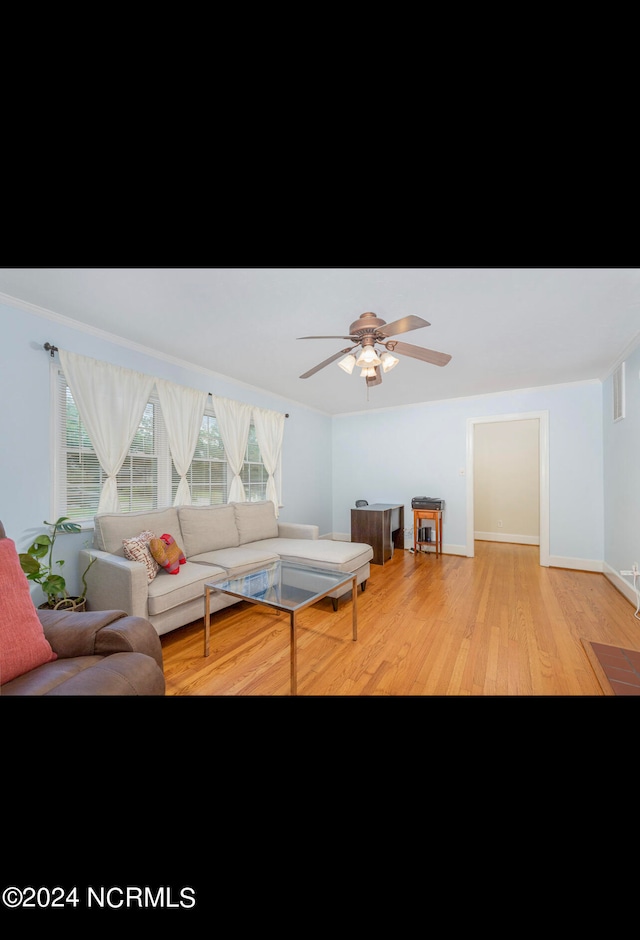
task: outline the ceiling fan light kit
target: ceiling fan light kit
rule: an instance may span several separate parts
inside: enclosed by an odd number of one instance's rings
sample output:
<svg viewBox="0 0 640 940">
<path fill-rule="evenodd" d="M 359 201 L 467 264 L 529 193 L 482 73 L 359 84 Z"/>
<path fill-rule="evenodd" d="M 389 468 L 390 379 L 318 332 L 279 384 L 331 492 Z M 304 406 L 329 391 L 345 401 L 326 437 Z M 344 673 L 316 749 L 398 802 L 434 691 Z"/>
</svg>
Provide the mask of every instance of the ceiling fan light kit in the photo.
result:
<svg viewBox="0 0 640 940">
<path fill-rule="evenodd" d="M 398 364 L 399 360 L 398 358 L 393 356 L 390 352 L 386 351 L 382 353 L 380 358 L 382 367 L 384 374 L 390 371 Z"/>
<path fill-rule="evenodd" d="M 374 346 L 369 345 L 364 347 L 359 357 L 356 362 L 356 366 L 363 368 L 380 365 L 381 361 L 377 354 Z"/>
<path fill-rule="evenodd" d="M 349 326 L 349 336 L 305 336 L 298 339 L 349 339 L 354 345 L 353 349 L 345 348 L 306 372 L 300 378 L 307 378 L 343 356 L 338 366 L 346 372 L 352 375 L 355 365 L 361 368 L 360 376 L 365 378 L 367 386 L 381 384 L 382 378 L 381 370 L 385 373 L 394 368 L 399 361 L 394 352 L 440 366 L 446 365 L 451 359 L 451 355 L 390 339 L 391 336 L 431 325 L 428 321 L 416 316 L 408 316 L 388 324 L 371 312 L 366 312 Z M 385 350 L 380 353 L 375 349 L 376 344 L 384 346 Z M 357 358 L 354 351 L 359 345 L 363 349 Z"/>
<path fill-rule="evenodd" d="M 353 354 L 349 354 L 337 364 L 339 367 L 349 374 L 352 374 L 354 368 L 356 364 L 356 359 Z"/>
</svg>

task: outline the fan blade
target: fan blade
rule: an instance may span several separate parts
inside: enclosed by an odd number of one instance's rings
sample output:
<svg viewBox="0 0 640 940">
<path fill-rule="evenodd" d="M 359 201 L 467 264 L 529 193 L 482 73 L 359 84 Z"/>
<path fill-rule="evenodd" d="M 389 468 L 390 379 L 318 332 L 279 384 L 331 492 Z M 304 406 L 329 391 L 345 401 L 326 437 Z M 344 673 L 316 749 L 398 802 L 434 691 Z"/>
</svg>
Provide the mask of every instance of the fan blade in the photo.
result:
<svg viewBox="0 0 640 940">
<path fill-rule="evenodd" d="M 417 316 L 408 316 L 386 325 L 377 331 L 384 336 L 390 336 L 420 328 L 430 326 L 429 322 Z"/>
<path fill-rule="evenodd" d="M 352 351 L 353 347 L 349 347 L 342 350 L 322 362 L 299 377 L 303 379 L 307 378 L 314 374 L 326 366 L 342 356 Z"/>
<path fill-rule="evenodd" d="M 327 338 L 336 339 L 334 338 L 342 339 L 346 339 L 356 341 L 360 337 L 349 335 L 344 336 L 309 336 L 299 337 L 296 339 L 322 339 Z"/>
<path fill-rule="evenodd" d="M 374 368 L 376 373 L 375 377 L 366 376 L 366 386 L 374 386 L 378 385 L 382 383 L 382 376 L 381 371 L 379 365 Z"/>
<path fill-rule="evenodd" d="M 442 366 L 446 365 L 451 359 L 451 355 L 446 354 L 414 345 L 398 341 L 391 344 L 390 349 L 394 354 L 396 353 L 418 359 L 435 365 Z"/>
</svg>

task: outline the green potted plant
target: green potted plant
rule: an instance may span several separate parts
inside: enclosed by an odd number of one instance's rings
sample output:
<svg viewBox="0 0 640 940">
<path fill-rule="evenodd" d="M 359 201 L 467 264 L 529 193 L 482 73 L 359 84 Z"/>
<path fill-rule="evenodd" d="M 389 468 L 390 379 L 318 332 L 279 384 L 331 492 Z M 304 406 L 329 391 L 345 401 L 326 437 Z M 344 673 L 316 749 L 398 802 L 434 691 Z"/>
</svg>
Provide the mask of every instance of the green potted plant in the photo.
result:
<svg viewBox="0 0 640 940">
<path fill-rule="evenodd" d="M 25 553 L 19 553 L 20 564 L 28 579 L 40 585 L 47 599 L 44 604 L 39 605 L 39 609 L 67 609 L 82 611 L 86 609 L 86 594 L 87 588 L 86 575 L 91 566 L 97 559 L 93 556 L 82 574 L 83 592 L 77 596 L 69 596 L 66 587 L 66 581 L 54 566 L 53 555 L 56 538 L 60 533 L 77 533 L 81 531 L 80 525 L 69 521 L 69 517 L 61 517 L 54 523 L 49 523 L 45 520 L 44 524 L 50 527 L 50 532 L 39 535 Z M 64 564 L 64 560 L 57 560 L 55 565 L 60 573 Z"/>
</svg>

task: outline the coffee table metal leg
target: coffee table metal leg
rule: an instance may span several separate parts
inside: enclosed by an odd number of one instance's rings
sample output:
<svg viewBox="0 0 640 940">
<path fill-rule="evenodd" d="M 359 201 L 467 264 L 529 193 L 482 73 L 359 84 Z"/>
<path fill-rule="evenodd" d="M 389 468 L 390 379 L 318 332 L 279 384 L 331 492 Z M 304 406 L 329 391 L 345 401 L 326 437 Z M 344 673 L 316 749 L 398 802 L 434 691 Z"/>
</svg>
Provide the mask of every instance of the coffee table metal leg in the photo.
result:
<svg viewBox="0 0 640 940">
<path fill-rule="evenodd" d="M 352 581 L 352 632 L 353 640 L 357 641 L 357 588 L 356 577 L 354 577 Z"/>
<path fill-rule="evenodd" d="M 210 590 L 208 586 L 205 586 L 205 618 L 204 641 L 204 655 L 205 657 L 209 655 L 210 643 Z"/>
<path fill-rule="evenodd" d="M 296 629 L 295 610 L 290 613 L 290 675 L 291 695 L 297 695 L 297 654 Z"/>
</svg>

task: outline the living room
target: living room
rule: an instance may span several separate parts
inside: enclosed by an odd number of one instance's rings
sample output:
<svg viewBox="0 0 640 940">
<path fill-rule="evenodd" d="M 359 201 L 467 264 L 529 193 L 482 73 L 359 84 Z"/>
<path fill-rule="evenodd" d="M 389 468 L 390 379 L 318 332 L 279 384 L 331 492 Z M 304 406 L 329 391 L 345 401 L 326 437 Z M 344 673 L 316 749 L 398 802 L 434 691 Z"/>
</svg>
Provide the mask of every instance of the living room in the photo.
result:
<svg viewBox="0 0 640 940">
<path fill-rule="evenodd" d="M 282 452 L 280 521 L 317 524 L 321 536 L 349 540 L 351 507 L 363 496 L 371 503 L 404 503 L 407 519 L 411 518 L 411 498 L 421 494 L 445 498 L 444 553 L 472 558 L 474 551 L 473 518 L 469 519 L 474 429 L 483 422 L 541 418 L 541 462 L 541 560 L 553 567 L 603 573 L 633 605 L 636 598 L 631 581 L 619 574 L 640 559 L 640 495 L 636 491 L 633 471 L 638 453 L 640 345 L 636 330 L 620 348 L 605 374 L 588 379 L 387 407 L 373 388 L 361 411 L 334 415 L 157 351 L 151 336 L 146 347 L 111 333 L 108 322 L 99 329 L 88 327 L 59 311 L 1 293 L 0 310 L 3 325 L 2 390 L 5 403 L 0 420 L 3 444 L 2 480 L 7 498 L 0 518 L 21 552 L 52 515 L 52 374 L 60 363 L 43 348 L 47 342 L 72 352 L 257 406 L 287 413 Z M 92 533 L 86 528 L 81 534 L 66 536 L 61 551 L 71 592 L 79 587 L 78 555 Z M 623 362 L 626 376 L 624 420 L 613 420 L 614 377 Z M 412 546 L 411 531 L 405 531 L 405 546 Z M 309 330 L 300 324 L 300 336 Z"/>
</svg>

